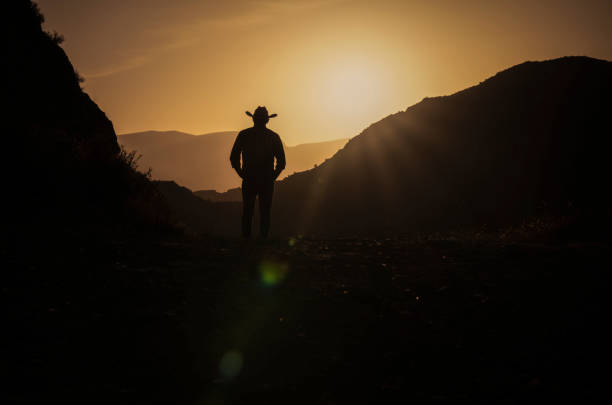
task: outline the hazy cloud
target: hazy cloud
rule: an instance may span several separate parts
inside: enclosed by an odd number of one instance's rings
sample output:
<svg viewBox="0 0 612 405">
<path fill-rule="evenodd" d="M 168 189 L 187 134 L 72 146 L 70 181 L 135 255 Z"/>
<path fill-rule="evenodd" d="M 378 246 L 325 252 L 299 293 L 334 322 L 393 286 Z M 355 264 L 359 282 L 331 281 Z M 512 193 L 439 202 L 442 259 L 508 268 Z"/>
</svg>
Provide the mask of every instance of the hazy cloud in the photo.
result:
<svg viewBox="0 0 612 405">
<path fill-rule="evenodd" d="M 243 7 L 223 10 L 203 19 L 201 15 L 207 11 L 202 7 L 202 3 L 194 3 L 191 10 L 187 10 L 184 20 L 160 26 L 146 26 L 147 21 L 141 22 L 145 26 L 140 29 L 140 34 L 145 37 L 140 40 L 140 49 L 124 52 L 129 54 L 112 63 L 94 70 L 84 70 L 83 76 L 88 79 L 93 79 L 105 77 L 129 70 L 139 68 L 173 50 L 197 45 L 203 37 L 214 35 L 214 31 L 223 31 L 231 29 L 239 29 L 259 26 L 300 13 L 343 2 L 347 0 L 316 0 L 314 1 L 251 1 L 243 2 Z"/>
<path fill-rule="evenodd" d="M 140 38 L 137 46 L 128 47 L 121 53 L 122 45 L 118 48 L 119 57 L 112 62 L 94 70 L 85 70 L 82 75 L 88 79 L 107 77 L 122 72 L 143 66 L 168 52 L 173 50 L 198 45 L 203 37 L 214 35 L 215 31 L 223 31 L 233 29 L 241 29 L 260 26 L 281 19 L 289 18 L 293 15 L 347 1 L 345 0 L 318 0 L 313 1 L 243 1 L 241 7 L 224 8 L 216 9 L 215 13 L 208 13 L 208 2 L 193 3 L 187 8 L 184 2 L 177 3 L 183 8 L 184 18 L 173 17 L 166 23 L 160 25 L 154 15 L 150 20 L 137 20 L 134 29 L 138 31 Z M 123 7 L 118 4 L 114 4 L 118 11 Z"/>
</svg>

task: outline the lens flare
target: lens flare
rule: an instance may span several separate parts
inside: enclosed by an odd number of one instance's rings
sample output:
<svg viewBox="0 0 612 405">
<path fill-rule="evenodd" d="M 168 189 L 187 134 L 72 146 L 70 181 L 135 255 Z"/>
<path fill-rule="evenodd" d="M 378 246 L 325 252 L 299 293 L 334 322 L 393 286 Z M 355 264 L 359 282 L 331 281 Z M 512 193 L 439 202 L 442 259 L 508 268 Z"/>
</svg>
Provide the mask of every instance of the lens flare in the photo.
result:
<svg viewBox="0 0 612 405">
<path fill-rule="evenodd" d="M 240 352 L 232 350 L 224 354 L 220 362 L 219 366 L 219 370 L 222 376 L 226 378 L 233 378 L 237 376 L 240 372 L 242 368 L 243 364 L 243 358 Z"/>
<path fill-rule="evenodd" d="M 261 276 L 261 280 L 264 285 L 269 287 L 273 287 L 278 285 L 285 279 L 289 269 L 287 263 L 283 263 L 274 261 L 269 261 L 265 260 L 267 261 L 262 261 L 259 267 L 259 271 Z"/>
</svg>

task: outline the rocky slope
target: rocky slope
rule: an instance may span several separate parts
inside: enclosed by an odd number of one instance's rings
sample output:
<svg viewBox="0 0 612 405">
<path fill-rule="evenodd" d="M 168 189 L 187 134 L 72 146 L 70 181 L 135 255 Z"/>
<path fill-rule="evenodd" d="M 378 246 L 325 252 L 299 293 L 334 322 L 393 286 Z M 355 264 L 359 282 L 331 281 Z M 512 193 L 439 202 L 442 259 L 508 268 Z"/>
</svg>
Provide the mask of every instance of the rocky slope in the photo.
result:
<svg viewBox="0 0 612 405">
<path fill-rule="evenodd" d="M 81 88 L 82 81 L 61 46 L 62 38 L 57 33 L 49 34 L 40 27 L 44 19 L 35 3 L 23 0 L 6 2 L 3 6 L 8 35 L 3 58 L 6 69 L 2 95 L 8 126 L 4 141 L 5 155 L 2 161 L 6 189 L 10 191 L 8 222 L 21 226 L 27 223 L 37 224 L 40 220 L 64 223 L 123 221 L 150 214 L 155 216 L 160 208 L 153 189 L 143 175 L 135 171 L 133 158 L 121 153 L 111 121 Z"/>
</svg>

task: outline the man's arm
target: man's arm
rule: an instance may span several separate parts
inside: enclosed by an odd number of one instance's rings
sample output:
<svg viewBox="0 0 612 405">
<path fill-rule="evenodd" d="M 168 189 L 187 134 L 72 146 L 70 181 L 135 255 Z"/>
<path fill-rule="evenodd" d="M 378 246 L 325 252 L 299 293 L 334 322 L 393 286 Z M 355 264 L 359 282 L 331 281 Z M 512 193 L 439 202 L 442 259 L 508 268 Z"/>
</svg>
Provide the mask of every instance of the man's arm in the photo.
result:
<svg viewBox="0 0 612 405">
<path fill-rule="evenodd" d="M 286 162 L 284 150 L 282 142 L 279 136 L 277 134 L 276 139 L 274 151 L 274 155 L 276 159 L 276 166 L 274 172 L 274 179 L 276 179 L 285 168 Z"/>
<path fill-rule="evenodd" d="M 230 158 L 231 165 L 240 177 L 243 178 L 243 170 L 241 164 L 240 157 L 241 159 L 241 153 L 243 149 L 242 140 L 242 135 L 243 134 L 239 133 L 235 141 L 231 151 Z"/>
</svg>

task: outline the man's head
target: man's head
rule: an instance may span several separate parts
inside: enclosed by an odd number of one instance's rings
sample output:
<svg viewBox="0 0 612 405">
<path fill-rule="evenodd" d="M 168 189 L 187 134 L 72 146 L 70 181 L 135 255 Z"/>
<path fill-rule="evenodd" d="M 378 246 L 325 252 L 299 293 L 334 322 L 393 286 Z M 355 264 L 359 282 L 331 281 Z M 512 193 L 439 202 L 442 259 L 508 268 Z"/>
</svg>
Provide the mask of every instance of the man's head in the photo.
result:
<svg viewBox="0 0 612 405">
<path fill-rule="evenodd" d="M 250 113 L 249 111 L 245 111 L 247 115 L 252 117 L 255 125 L 261 125 L 265 126 L 268 123 L 269 119 L 277 116 L 277 114 L 273 114 L 269 115 L 267 110 L 266 107 L 262 106 L 258 106 L 254 113 Z"/>
</svg>

